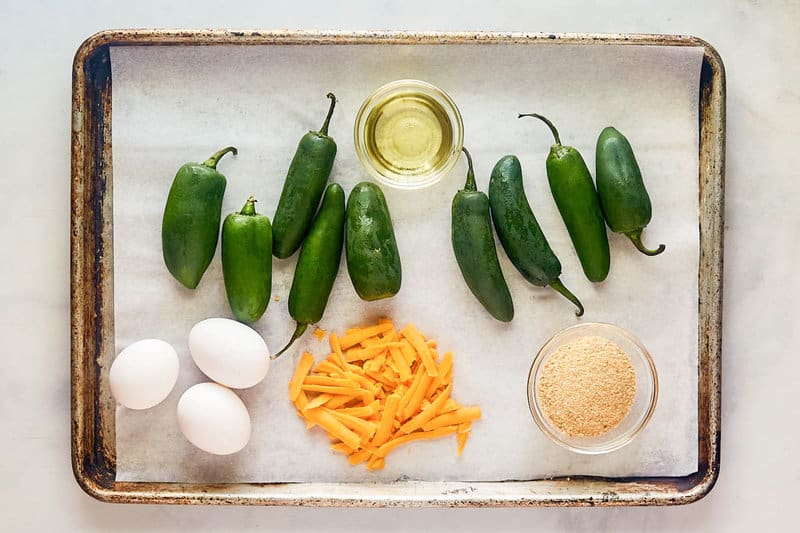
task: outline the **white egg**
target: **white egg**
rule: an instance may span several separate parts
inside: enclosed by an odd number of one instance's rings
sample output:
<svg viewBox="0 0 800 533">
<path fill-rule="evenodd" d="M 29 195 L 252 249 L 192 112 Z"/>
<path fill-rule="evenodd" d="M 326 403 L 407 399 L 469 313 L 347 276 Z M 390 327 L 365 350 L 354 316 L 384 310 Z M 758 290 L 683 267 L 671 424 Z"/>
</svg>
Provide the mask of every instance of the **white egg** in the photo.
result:
<svg viewBox="0 0 800 533">
<path fill-rule="evenodd" d="M 264 340 L 255 330 L 239 322 L 224 318 L 209 318 L 194 325 L 189 334 L 189 347 L 192 358 L 201 371 L 214 381 L 226 386 L 239 389 L 251 387 L 261 382 L 268 372 L 270 361 L 270 353 Z"/>
<path fill-rule="evenodd" d="M 116 401 L 127 408 L 140 410 L 152 407 L 163 401 L 170 393 L 175 385 L 178 376 L 179 366 L 178 356 L 174 348 L 166 342 L 158 339 L 146 339 L 135 342 L 122 350 L 113 362 L 110 370 L 109 381 L 111 392 Z"/>
<path fill-rule="evenodd" d="M 251 432 L 251 422 L 248 410 L 242 401 L 232 390 L 215 383 L 208 382 L 195 385 L 185 391 L 178 402 L 177 415 L 179 426 L 182 433 L 194 446 L 211 454 L 222 455 L 234 454 L 244 448 L 249 440 Z"/>
</svg>

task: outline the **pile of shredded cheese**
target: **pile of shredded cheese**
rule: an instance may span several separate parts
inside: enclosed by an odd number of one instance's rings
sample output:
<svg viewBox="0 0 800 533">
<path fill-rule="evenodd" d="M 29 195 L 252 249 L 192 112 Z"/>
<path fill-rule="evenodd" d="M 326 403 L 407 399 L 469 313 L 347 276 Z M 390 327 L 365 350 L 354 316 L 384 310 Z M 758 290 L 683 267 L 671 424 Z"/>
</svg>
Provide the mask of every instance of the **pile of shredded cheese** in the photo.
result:
<svg viewBox="0 0 800 533">
<path fill-rule="evenodd" d="M 385 457 L 398 446 L 416 440 L 433 439 L 452 434 L 457 434 L 457 454 L 460 455 L 470 433 L 472 421 L 481 417 L 480 407 L 464 407 L 451 398 L 453 359 L 451 351 L 439 358 L 435 341 L 427 339 L 410 323 L 398 333 L 390 319 L 380 319 L 376 325 L 348 330 L 340 339 L 334 332 L 328 336 L 332 353 L 314 367 L 314 357 L 307 352 L 303 354 L 289 386 L 289 396 L 309 429 L 317 425 L 326 431 L 333 442 L 332 450 L 347 455 L 352 466 L 364 462 L 369 470 L 383 469 Z"/>
</svg>

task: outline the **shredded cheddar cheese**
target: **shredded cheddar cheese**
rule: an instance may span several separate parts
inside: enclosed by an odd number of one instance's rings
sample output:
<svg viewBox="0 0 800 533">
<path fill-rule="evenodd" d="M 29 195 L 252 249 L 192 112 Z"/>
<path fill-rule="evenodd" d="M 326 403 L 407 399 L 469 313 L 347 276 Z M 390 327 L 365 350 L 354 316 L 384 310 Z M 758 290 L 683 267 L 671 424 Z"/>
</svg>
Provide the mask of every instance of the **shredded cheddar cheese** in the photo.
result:
<svg viewBox="0 0 800 533">
<path fill-rule="evenodd" d="M 384 468 L 386 456 L 398 446 L 420 440 L 435 439 L 455 433 L 457 441 L 457 455 L 461 455 L 470 433 L 473 421 L 482 417 L 478 406 L 462 406 L 451 397 L 453 356 L 449 351 L 439 358 L 436 342 L 427 338 L 411 323 L 398 332 L 390 319 L 382 318 L 375 325 L 347 330 L 340 338 L 333 332 L 328 335 L 331 351 L 326 359 L 316 364 L 311 354 L 304 352 L 289 384 L 289 396 L 308 428 L 318 426 L 327 432 L 332 441 L 331 450 L 346 455 L 351 465 L 365 464 L 370 471 Z M 315 333 L 321 341 L 327 332 L 318 329 Z"/>
</svg>

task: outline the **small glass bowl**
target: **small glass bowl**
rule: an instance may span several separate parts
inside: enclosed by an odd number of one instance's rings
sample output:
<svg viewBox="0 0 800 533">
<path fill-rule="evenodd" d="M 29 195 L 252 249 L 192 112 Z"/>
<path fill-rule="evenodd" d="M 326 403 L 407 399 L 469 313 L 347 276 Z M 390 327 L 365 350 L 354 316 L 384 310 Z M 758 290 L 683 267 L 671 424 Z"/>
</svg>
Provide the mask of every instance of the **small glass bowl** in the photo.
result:
<svg viewBox="0 0 800 533">
<path fill-rule="evenodd" d="M 649 352 L 635 336 L 622 328 L 611 324 L 590 322 L 569 327 L 558 333 L 545 343 L 534 359 L 529 374 L 527 388 L 528 404 L 534 420 L 544 434 L 557 444 L 573 452 L 584 454 L 602 454 L 617 450 L 629 443 L 643 430 L 652 416 L 655 408 L 658 394 L 658 381 L 655 365 Z M 554 426 L 544 413 L 539 403 L 538 385 L 544 365 L 559 347 L 580 337 L 595 336 L 607 339 L 621 348 L 629 357 L 636 374 L 636 391 L 633 403 L 627 415 L 617 426 L 602 434 L 594 437 L 574 437 L 562 432 Z"/>
<path fill-rule="evenodd" d="M 463 122 L 457 106 L 449 95 L 434 85 L 420 80 L 404 79 L 391 82 L 382 86 L 365 99 L 356 117 L 354 131 L 354 142 L 357 155 L 362 164 L 375 179 L 381 183 L 395 188 L 408 190 L 421 189 L 435 184 L 451 171 L 460 157 L 463 141 Z M 446 147 L 447 155 L 440 164 L 414 174 L 401 174 L 382 168 L 374 162 L 367 149 L 366 125 L 372 111 L 389 99 L 404 93 L 421 93 L 434 101 L 445 114 L 452 130 L 452 141 L 449 147 Z"/>
</svg>

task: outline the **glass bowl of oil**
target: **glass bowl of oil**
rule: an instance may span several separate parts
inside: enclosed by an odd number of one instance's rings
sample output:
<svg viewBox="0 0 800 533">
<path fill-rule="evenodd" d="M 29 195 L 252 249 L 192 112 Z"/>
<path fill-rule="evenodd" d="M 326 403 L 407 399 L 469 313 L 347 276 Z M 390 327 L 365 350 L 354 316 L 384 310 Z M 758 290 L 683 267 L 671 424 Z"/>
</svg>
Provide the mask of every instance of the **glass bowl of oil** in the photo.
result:
<svg viewBox="0 0 800 533">
<path fill-rule="evenodd" d="M 354 138 L 357 155 L 364 166 L 378 181 L 389 186 L 402 189 L 420 189 L 436 183 L 451 170 L 459 158 L 463 142 L 463 125 L 460 113 L 450 96 L 440 89 L 424 81 L 406 79 L 391 82 L 379 88 L 366 99 L 359 110 L 355 123 Z"/>
</svg>

